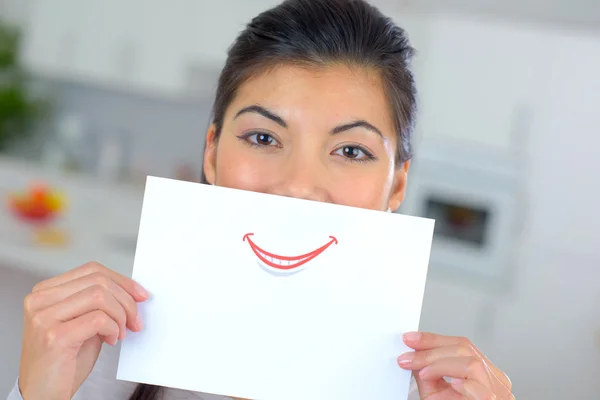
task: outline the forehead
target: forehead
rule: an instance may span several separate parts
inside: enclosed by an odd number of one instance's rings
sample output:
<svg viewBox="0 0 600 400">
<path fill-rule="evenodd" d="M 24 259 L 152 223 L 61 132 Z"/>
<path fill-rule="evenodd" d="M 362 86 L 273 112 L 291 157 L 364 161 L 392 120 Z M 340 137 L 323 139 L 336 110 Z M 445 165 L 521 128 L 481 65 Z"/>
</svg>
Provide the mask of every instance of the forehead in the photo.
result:
<svg viewBox="0 0 600 400">
<path fill-rule="evenodd" d="M 355 120 L 365 120 L 375 125 L 383 132 L 394 135 L 393 120 L 381 77 L 377 72 L 363 68 L 340 65 L 309 67 L 283 65 L 271 69 L 250 79 L 242 85 L 228 111 L 228 115 L 234 114 L 241 108 L 251 105 L 258 104 L 276 112 L 283 118 L 291 123 L 310 120 L 313 124 L 324 124 L 330 128 L 340 123 Z"/>
</svg>

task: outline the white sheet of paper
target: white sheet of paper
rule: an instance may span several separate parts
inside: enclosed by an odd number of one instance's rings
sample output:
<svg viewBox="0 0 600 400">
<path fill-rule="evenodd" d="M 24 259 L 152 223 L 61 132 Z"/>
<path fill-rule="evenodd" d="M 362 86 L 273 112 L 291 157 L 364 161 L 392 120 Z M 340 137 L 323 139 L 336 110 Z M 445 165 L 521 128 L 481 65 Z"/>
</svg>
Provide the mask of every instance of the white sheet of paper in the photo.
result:
<svg viewBox="0 0 600 400">
<path fill-rule="evenodd" d="M 411 350 L 403 344 L 401 334 L 418 329 L 434 225 L 433 220 L 159 178 L 148 177 L 132 277 L 150 291 L 151 299 L 139 307 L 146 328 L 140 333 L 129 333 L 122 346 L 117 379 L 210 393 L 261 400 L 365 400 L 402 400 L 407 398 L 411 374 L 397 367 L 396 356 Z"/>
</svg>

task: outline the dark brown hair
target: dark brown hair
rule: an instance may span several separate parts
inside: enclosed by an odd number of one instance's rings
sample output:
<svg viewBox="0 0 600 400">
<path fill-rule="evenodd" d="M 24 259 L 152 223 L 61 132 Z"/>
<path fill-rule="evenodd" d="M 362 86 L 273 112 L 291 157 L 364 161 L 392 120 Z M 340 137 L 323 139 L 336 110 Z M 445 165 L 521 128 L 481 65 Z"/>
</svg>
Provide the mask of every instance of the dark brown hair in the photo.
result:
<svg viewBox="0 0 600 400">
<path fill-rule="evenodd" d="M 219 79 L 213 111 L 213 122 L 216 128 L 216 139 L 221 135 L 225 113 L 235 97 L 240 86 L 250 79 L 278 65 L 287 64 L 318 67 L 333 64 L 343 64 L 370 69 L 379 73 L 383 81 L 398 136 L 397 161 L 401 163 L 410 159 L 412 155 L 411 142 L 416 111 L 416 91 L 413 76 L 410 70 L 410 61 L 414 53 L 404 31 L 364 0 L 287 0 L 279 5 L 255 17 L 239 35 L 229 50 L 226 62 Z M 157 400 L 160 393 L 160 388 L 141 384 L 129 400 Z M 201 181 L 206 184 L 206 178 L 203 171 Z"/>
<path fill-rule="evenodd" d="M 373 6 L 362 0 L 288 0 L 275 7 L 256 16 L 241 33 L 229 50 L 227 60 L 219 79 L 213 111 L 213 122 L 216 128 L 216 140 L 221 133 L 227 108 L 234 99 L 240 86 L 253 77 L 281 64 L 293 64 L 307 66 L 321 66 L 344 63 L 354 66 L 369 68 L 379 73 L 383 81 L 398 135 L 397 161 L 401 163 L 412 158 L 412 139 L 416 110 L 416 90 L 410 64 L 414 52 L 404 31 L 381 13 Z M 206 184 L 206 178 L 203 171 L 201 181 Z"/>
<path fill-rule="evenodd" d="M 139 384 L 136 388 L 133 394 L 131 395 L 130 400 L 159 400 L 159 395 L 162 389 L 161 387 L 152 385 L 144 384 Z"/>
</svg>

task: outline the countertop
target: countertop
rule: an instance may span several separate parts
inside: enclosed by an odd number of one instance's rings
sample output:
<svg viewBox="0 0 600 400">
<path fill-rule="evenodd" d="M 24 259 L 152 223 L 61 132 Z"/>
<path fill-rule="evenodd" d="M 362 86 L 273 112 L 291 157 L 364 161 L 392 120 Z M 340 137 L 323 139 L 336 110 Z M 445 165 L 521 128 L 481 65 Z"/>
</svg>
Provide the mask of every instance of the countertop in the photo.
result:
<svg viewBox="0 0 600 400">
<path fill-rule="evenodd" d="M 106 182 L 87 176 L 67 173 L 20 160 L 0 157 L 0 196 L 2 200 L 0 208 L 0 265 L 28 271 L 42 277 L 49 277 L 63 273 L 89 261 L 97 261 L 118 272 L 131 277 L 143 197 L 143 185 L 136 186 Z M 65 246 L 41 246 L 33 241 L 31 228 L 10 214 L 6 205 L 6 197 L 10 191 L 23 190 L 34 181 L 40 181 L 58 188 L 67 196 L 68 206 L 64 214 L 57 222 L 60 229 L 67 233 L 68 241 Z"/>
</svg>

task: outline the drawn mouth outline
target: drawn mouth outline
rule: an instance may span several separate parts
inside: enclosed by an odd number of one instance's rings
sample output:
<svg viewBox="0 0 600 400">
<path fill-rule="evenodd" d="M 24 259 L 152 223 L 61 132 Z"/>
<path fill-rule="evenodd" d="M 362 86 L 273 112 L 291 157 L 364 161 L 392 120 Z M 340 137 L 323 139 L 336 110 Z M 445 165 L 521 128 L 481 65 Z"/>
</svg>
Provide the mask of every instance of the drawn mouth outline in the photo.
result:
<svg viewBox="0 0 600 400">
<path fill-rule="evenodd" d="M 297 268 L 307 263 L 315 258 L 322 253 L 333 244 L 338 244 L 337 239 L 333 236 L 329 236 L 330 241 L 317 249 L 305 254 L 297 256 L 282 256 L 266 251 L 258 246 L 251 238 L 255 233 L 248 233 L 243 237 L 243 241 L 248 241 L 251 249 L 261 262 L 270 267 L 278 270 L 289 271 Z M 267 259 L 266 257 L 270 257 L 275 260 L 287 261 L 291 264 L 285 265 L 275 263 Z M 299 262 L 292 263 L 297 260 Z"/>
</svg>

